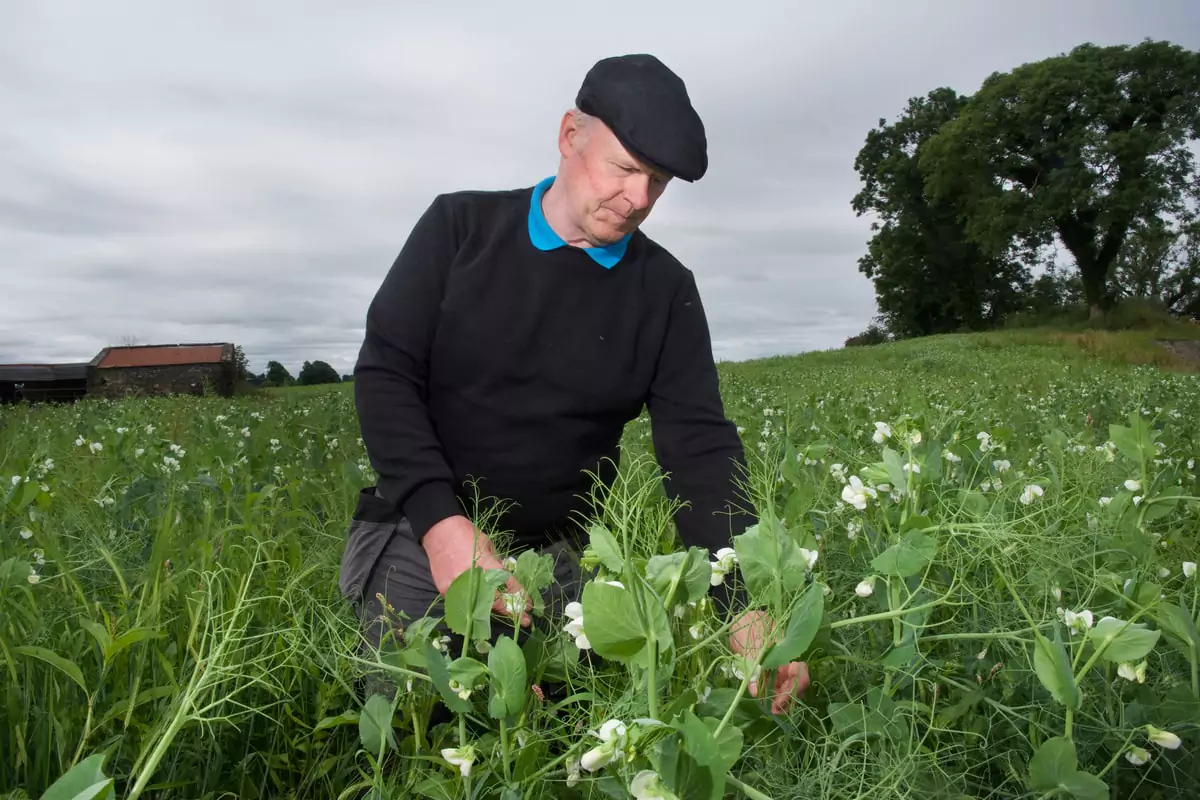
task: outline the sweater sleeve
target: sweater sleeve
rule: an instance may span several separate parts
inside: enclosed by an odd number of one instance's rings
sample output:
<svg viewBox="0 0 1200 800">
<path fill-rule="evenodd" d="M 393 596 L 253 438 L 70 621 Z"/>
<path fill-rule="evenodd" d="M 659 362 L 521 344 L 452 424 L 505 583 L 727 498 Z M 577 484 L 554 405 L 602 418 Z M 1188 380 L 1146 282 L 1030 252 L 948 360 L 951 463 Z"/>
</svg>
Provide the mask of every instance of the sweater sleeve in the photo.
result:
<svg viewBox="0 0 1200 800">
<path fill-rule="evenodd" d="M 436 327 L 446 275 L 457 248 L 452 216 L 445 197 L 440 195 L 420 218 L 370 304 L 367 314 L 364 339 L 355 368 L 355 400 L 364 444 L 374 470 L 379 474 L 378 488 L 384 499 L 396 505 L 407 517 L 418 540 L 439 520 L 464 513 L 453 488 L 453 475 L 437 437 L 427 408 L 430 347 Z"/>
<path fill-rule="evenodd" d="M 688 271 L 671 301 L 667 328 L 647 403 L 651 418 L 653 442 L 669 496 L 688 504 L 677 512 L 675 521 L 685 546 L 705 547 L 713 556 L 719 548 L 732 546 L 732 538 L 757 521 L 738 483 L 745 478 L 745 455 L 735 425 L 725 416 L 707 320 L 692 273 Z M 714 600 L 722 611 L 745 606 L 746 597 L 727 582 L 713 590 Z"/>
</svg>

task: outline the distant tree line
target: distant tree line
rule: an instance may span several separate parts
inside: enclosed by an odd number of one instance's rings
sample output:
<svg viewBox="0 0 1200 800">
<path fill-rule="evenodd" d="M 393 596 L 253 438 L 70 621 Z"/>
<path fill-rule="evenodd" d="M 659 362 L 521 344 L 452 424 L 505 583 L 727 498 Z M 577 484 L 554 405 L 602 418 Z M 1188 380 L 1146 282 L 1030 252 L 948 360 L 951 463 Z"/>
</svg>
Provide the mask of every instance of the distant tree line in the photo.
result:
<svg viewBox="0 0 1200 800">
<path fill-rule="evenodd" d="M 293 377 L 287 369 L 279 361 L 269 360 L 265 372 L 257 374 L 249 371 L 247 358 L 239 344 L 235 349 L 234 363 L 236 371 L 241 381 L 250 386 L 275 387 L 314 385 L 347 382 L 354 380 L 352 375 L 341 375 L 328 363 L 320 360 L 304 362 L 297 377 Z"/>
<path fill-rule="evenodd" d="M 1169 43 L 1147 40 L 1135 46 L 1080 46 L 1067 53 L 989 76 L 973 97 L 942 87 L 910 100 L 901 116 L 870 131 L 854 163 L 862 185 L 851 204 L 858 215 L 875 215 L 867 253 L 858 262 L 859 271 L 873 281 L 880 315 L 872 326 L 847 344 L 995 327 L 1020 315 L 1047 315 L 1082 306 L 1091 320 L 1103 320 L 1120 301 L 1135 297 L 1170 314 L 1200 320 L 1200 181 L 1191 147 L 1200 137 L 1200 54 Z M 1068 266 L 1056 262 L 1056 252 L 1070 256 Z"/>
</svg>

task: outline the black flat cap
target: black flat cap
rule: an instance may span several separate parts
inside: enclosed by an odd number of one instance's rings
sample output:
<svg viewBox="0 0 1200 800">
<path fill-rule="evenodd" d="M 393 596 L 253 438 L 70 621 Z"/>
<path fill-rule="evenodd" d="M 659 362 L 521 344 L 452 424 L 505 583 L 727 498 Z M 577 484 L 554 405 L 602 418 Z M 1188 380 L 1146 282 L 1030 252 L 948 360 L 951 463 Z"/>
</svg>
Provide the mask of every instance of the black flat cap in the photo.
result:
<svg viewBox="0 0 1200 800">
<path fill-rule="evenodd" d="M 632 54 L 602 59 L 589 70 L 577 95 L 576 106 L 582 111 L 603 121 L 631 154 L 654 167 L 688 182 L 698 180 L 707 170 L 707 143 L 703 123 L 692 105 L 683 81 L 657 58 L 646 54 Z"/>
</svg>

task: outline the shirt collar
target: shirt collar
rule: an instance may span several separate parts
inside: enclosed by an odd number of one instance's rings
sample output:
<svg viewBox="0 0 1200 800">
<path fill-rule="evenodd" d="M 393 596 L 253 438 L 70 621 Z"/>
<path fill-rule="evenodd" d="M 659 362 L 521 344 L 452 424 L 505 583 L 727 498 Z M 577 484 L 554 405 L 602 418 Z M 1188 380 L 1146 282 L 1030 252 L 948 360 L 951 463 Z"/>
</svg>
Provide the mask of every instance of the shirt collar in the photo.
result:
<svg viewBox="0 0 1200 800">
<path fill-rule="evenodd" d="M 566 246 L 566 242 L 553 230 L 546 219 L 542 210 L 541 201 L 545 192 L 555 179 L 553 175 L 542 180 L 534 187 L 528 219 L 528 229 L 532 244 L 540 250 L 547 251 Z M 626 234 L 621 240 L 604 247 L 587 247 L 581 249 L 597 263 L 606 268 L 611 268 L 619 262 L 625 253 L 632 234 Z"/>
</svg>

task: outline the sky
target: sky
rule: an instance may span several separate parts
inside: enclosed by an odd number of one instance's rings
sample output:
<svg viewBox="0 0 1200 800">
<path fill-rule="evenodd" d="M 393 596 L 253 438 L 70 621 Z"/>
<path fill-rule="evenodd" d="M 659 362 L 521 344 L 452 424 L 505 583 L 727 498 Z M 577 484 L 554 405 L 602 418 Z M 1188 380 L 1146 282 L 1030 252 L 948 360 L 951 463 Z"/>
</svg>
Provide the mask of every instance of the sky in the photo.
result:
<svg viewBox="0 0 1200 800">
<path fill-rule="evenodd" d="M 223 341 L 242 345 L 255 372 L 277 359 L 295 374 L 305 360 L 322 360 L 349 374 L 361 344 L 367 307 L 418 216 L 439 192 L 526 187 L 557 171 L 557 128 L 588 69 L 601 57 L 651 52 L 681 76 L 707 131 L 710 167 L 703 180 L 671 184 L 642 229 L 695 273 L 709 321 L 715 358 L 724 362 L 838 347 L 876 316 L 873 288 L 856 266 L 870 238 L 870 220 L 850 208 L 859 184 L 852 162 L 879 118 L 895 119 L 909 99 L 943 85 L 971 94 L 988 74 L 1068 51 L 1078 43 L 1134 44 L 1148 37 L 1200 48 L 1200 5 L 1193 0 L 986 2 L 657 2 L 610 6 L 563 2 L 343 3 L 188 0 L 157 2 L 8 0 L 0 43 L 0 362 L 86 361 L 107 345 Z"/>
</svg>

